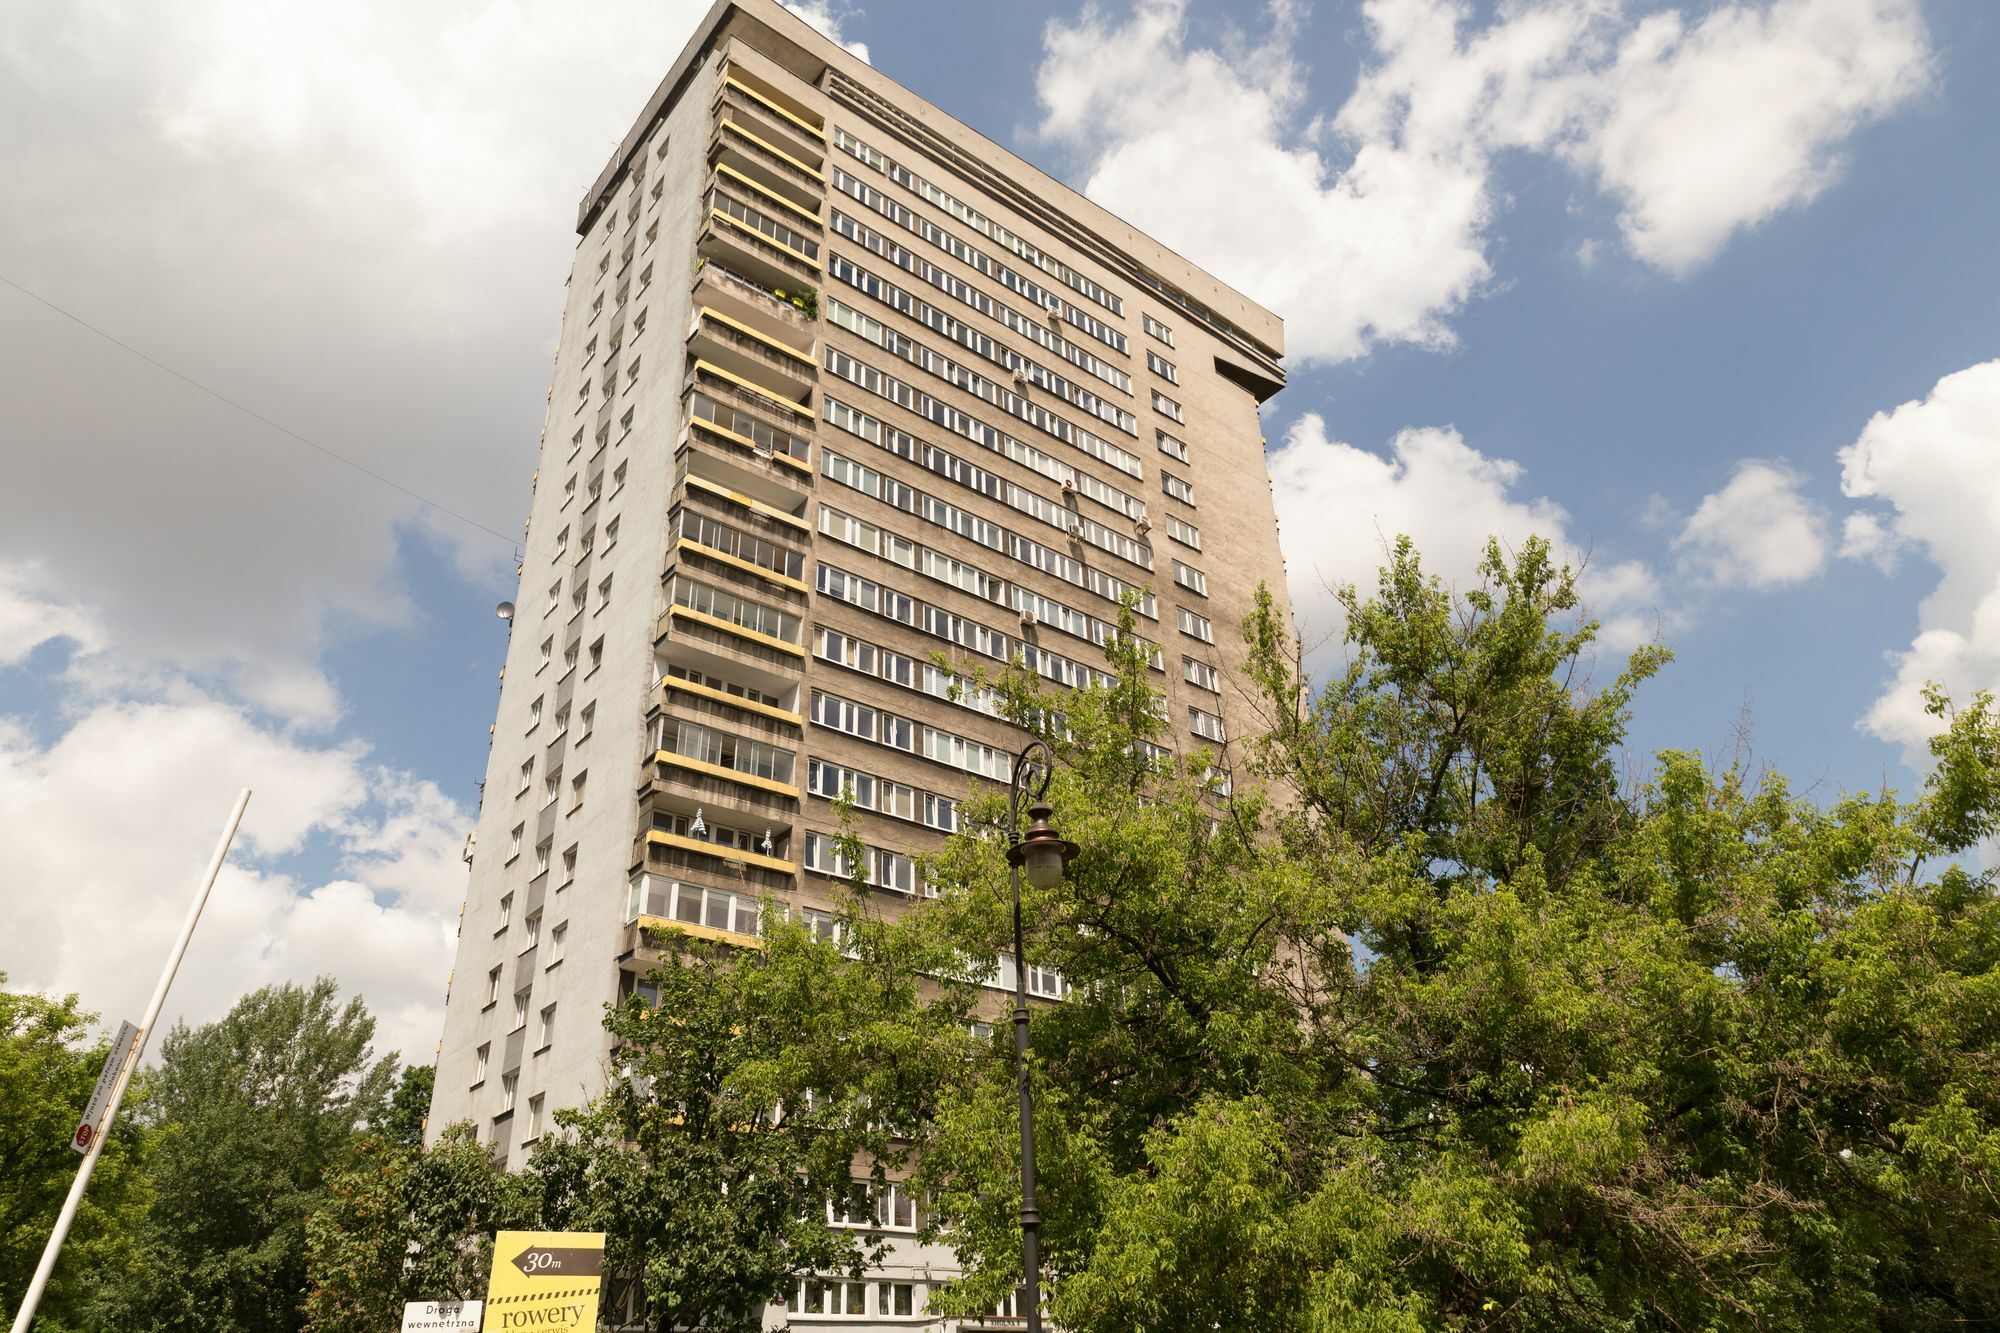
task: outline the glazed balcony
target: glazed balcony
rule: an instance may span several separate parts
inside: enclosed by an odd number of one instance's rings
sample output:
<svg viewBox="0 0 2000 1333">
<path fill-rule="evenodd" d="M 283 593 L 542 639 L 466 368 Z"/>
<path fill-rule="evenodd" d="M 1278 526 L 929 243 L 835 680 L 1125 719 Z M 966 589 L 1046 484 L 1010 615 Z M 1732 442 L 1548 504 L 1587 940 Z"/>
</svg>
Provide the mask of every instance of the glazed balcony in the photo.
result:
<svg viewBox="0 0 2000 1333">
<path fill-rule="evenodd" d="M 700 307 L 693 313 L 687 338 L 688 351 L 699 361 L 727 373 L 737 385 L 761 393 L 782 406 L 778 409 L 812 420 L 809 406 L 800 413 L 790 411 L 808 403 L 818 376 L 818 367 L 809 351 L 802 351 L 710 307 Z"/>
</svg>

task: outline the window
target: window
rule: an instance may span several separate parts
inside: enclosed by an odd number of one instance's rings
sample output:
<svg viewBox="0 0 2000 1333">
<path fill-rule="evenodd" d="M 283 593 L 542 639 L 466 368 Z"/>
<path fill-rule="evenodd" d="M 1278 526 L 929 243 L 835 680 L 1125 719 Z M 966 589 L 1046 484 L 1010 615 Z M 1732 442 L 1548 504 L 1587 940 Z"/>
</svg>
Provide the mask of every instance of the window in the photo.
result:
<svg viewBox="0 0 2000 1333">
<path fill-rule="evenodd" d="M 607 522 L 604 531 L 604 547 L 607 551 L 616 543 L 620 526 L 620 518 L 614 517 Z M 607 587 L 609 582 L 607 578 Z"/>
<path fill-rule="evenodd" d="M 525 824 L 515 825 L 510 834 L 510 840 L 507 859 L 509 863 L 520 855 L 525 829 Z"/>
<path fill-rule="evenodd" d="M 559 607 L 561 600 L 561 591 L 562 585 L 560 579 L 550 586 L 546 614 L 555 610 Z"/>
<path fill-rule="evenodd" d="M 479 1045 L 475 1052 L 475 1067 L 471 1087 L 477 1087 L 482 1085 L 487 1076 L 490 1057 L 490 1043 Z"/>
<path fill-rule="evenodd" d="M 544 1095 L 538 1094 L 529 1100 L 525 1125 L 523 1130 L 524 1142 L 532 1141 L 540 1136 L 542 1128 L 542 1121 L 544 1102 Z"/>
<path fill-rule="evenodd" d="M 554 639 L 552 635 L 545 639 L 540 646 L 538 670 L 548 665 L 552 660 Z"/>
<path fill-rule="evenodd" d="M 1176 559 L 1172 561 L 1174 582 L 1179 585 L 1204 597 L 1208 595 L 1206 576 L 1204 572 Z"/>
<path fill-rule="evenodd" d="M 1181 632 L 1208 643 L 1214 643 L 1212 624 L 1210 620 L 1182 607 L 1178 612 L 1179 625 Z"/>
<path fill-rule="evenodd" d="M 1195 504 L 1194 491 L 1192 485 L 1184 479 L 1169 473 L 1161 472 L 1162 490 L 1168 496 L 1191 506 Z"/>
<path fill-rule="evenodd" d="M 561 791 L 562 770 L 560 766 L 549 771 L 545 777 L 543 788 L 543 805 L 554 801 Z"/>
<path fill-rule="evenodd" d="M 550 932 L 549 945 L 550 957 L 546 966 L 552 967 L 563 961 L 566 951 L 567 921 L 558 923 Z"/>
<path fill-rule="evenodd" d="M 513 1021 L 511 1030 L 517 1031 L 526 1027 L 528 1020 L 529 1004 L 531 992 L 525 989 L 515 993 L 513 1000 Z"/>
<path fill-rule="evenodd" d="M 1191 462 L 1186 444 L 1165 432 L 1160 430 L 1156 435 L 1159 451 L 1185 464 Z"/>
<path fill-rule="evenodd" d="M 570 604 L 573 613 L 580 613 L 586 605 L 588 594 L 588 586 L 580 579 L 571 589 Z"/>
<path fill-rule="evenodd" d="M 596 670 L 602 664 L 605 639 L 601 636 L 591 644 L 588 651 L 589 657 L 588 665 L 590 671 Z M 605 588 L 608 597 L 608 579 Z"/>
<path fill-rule="evenodd" d="M 1150 350 L 1146 353 L 1149 369 L 1171 383 L 1178 383 L 1176 366 Z M 1179 421 L 1178 405 L 1169 414 Z M 1156 406 L 1158 401 L 1156 394 Z"/>
<path fill-rule="evenodd" d="M 907 1282 L 886 1282 L 879 1283 L 877 1314 L 887 1316 L 907 1316 L 915 1313 L 915 1285 Z"/>
<path fill-rule="evenodd" d="M 572 780 L 570 784 L 571 800 L 571 810 L 580 807 L 584 799 L 587 773 L 579 773 Z"/>
<path fill-rule="evenodd" d="M 1173 540 L 1194 549 L 1201 550 L 1201 536 L 1198 528 L 1170 513 L 1167 517 L 1168 536 Z"/>
<path fill-rule="evenodd" d="M 580 644 L 571 644 L 564 650 L 562 676 L 566 677 L 577 665 L 580 652 Z M 558 728 L 555 734 L 559 737 L 567 731 L 569 710 L 566 706 L 558 710 L 556 717 Z"/>
<path fill-rule="evenodd" d="M 1145 332 L 1170 347 L 1174 345 L 1174 336 L 1171 328 L 1147 313 L 1142 312 L 1142 325 Z"/>
<path fill-rule="evenodd" d="M 598 596 L 597 611 L 602 611 L 608 607 L 613 580 L 613 576 L 608 575 L 598 584 Z"/>
<path fill-rule="evenodd" d="M 593 525 L 583 531 L 579 539 L 579 558 L 590 553 L 594 547 L 596 532 L 596 527 Z"/>
<path fill-rule="evenodd" d="M 593 702 L 584 706 L 581 716 L 581 735 L 579 740 L 587 738 L 593 734 L 594 729 L 595 703 Z"/>
<path fill-rule="evenodd" d="M 864 1315 L 868 1284 L 862 1281 L 831 1278 L 807 1278 L 799 1284 L 797 1311 L 805 1314 Z"/>
<path fill-rule="evenodd" d="M 564 489 L 564 508 L 572 500 L 575 494 L 577 485 L 577 476 L 573 473 L 566 481 Z M 587 392 L 588 386 L 585 386 Z"/>
<path fill-rule="evenodd" d="M 516 794 L 517 798 L 526 795 L 532 784 L 535 760 L 532 758 L 522 764 L 519 773 L 519 785 Z"/>
<path fill-rule="evenodd" d="M 1179 403 L 1154 389 L 1151 393 L 1151 402 L 1155 410 L 1177 422 L 1183 422 L 1183 417 Z"/>
<path fill-rule="evenodd" d="M 537 1032 L 537 1050 L 546 1049 L 551 1045 L 555 1031 L 555 1024 L 557 1009 L 555 1003 L 541 1008 Z"/>
<path fill-rule="evenodd" d="M 562 868 L 561 880 L 558 887 L 566 886 L 574 881 L 578 854 L 578 846 L 574 844 L 563 852 L 561 860 Z"/>
<path fill-rule="evenodd" d="M 624 485 L 628 464 L 621 463 L 612 473 L 612 487 L 611 494 L 616 495 Z"/>
<path fill-rule="evenodd" d="M 502 1101 L 501 1116 L 512 1112 L 515 1106 L 518 1083 L 518 1073 L 507 1073 L 502 1076 Z"/>
<path fill-rule="evenodd" d="M 502 981 L 502 967 L 496 966 L 488 972 L 487 1006 L 497 1003 Z"/>
<path fill-rule="evenodd" d="M 566 525 L 558 534 L 555 543 L 557 554 L 566 552 L 570 536 L 570 528 Z"/>
<path fill-rule="evenodd" d="M 1219 716 L 1194 706 L 1188 708 L 1190 726 L 1196 735 L 1218 743 L 1226 743 L 1226 734 L 1223 721 Z"/>
<path fill-rule="evenodd" d="M 570 716 L 570 705 L 564 704 L 555 715 L 555 737 L 559 739 L 566 734 L 569 728 Z M 573 648 L 566 653 L 565 664 L 565 675 L 568 668 L 574 665 L 575 657 L 575 652 Z"/>
<path fill-rule="evenodd" d="M 542 719 L 544 700 L 544 696 L 539 696 L 532 701 L 529 710 L 529 720 L 527 730 L 532 731 L 539 726 Z"/>
<path fill-rule="evenodd" d="M 537 844 L 535 849 L 534 874 L 539 875 L 546 872 L 549 866 L 552 845 L 550 840 L 546 839 Z"/>
<path fill-rule="evenodd" d="M 1185 681 L 1198 687 L 1214 692 L 1219 692 L 1219 679 L 1217 671 L 1213 666 L 1188 657 L 1183 657 L 1183 673 Z"/>
<path fill-rule="evenodd" d="M 541 927 L 542 914 L 538 911 L 528 916 L 524 921 L 524 933 L 525 939 L 523 952 L 538 945 Z"/>
<path fill-rule="evenodd" d="M 900 1183 L 888 1183 L 875 1193 L 875 1221 L 878 1227 L 887 1230 L 913 1231 L 917 1229 L 915 1201 L 907 1185 Z"/>
</svg>

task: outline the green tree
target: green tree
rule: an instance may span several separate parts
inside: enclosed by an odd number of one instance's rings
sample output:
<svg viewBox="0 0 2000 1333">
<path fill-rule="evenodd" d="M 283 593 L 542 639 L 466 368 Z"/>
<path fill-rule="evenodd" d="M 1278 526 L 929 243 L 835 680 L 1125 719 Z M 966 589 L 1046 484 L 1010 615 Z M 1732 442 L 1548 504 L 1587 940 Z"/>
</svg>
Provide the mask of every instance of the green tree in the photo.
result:
<svg viewBox="0 0 2000 1333">
<path fill-rule="evenodd" d="M 542 1188 L 544 1226 L 607 1232 L 607 1307 L 634 1298 L 648 1329 L 756 1330 L 765 1302 L 788 1297 L 800 1275 L 858 1273 L 872 1248 L 860 1233 L 826 1226 L 828 1211 L 854 1199 L 857 1170 L 878 1185 L 905 1164 L 910 1139 L 934 1113 L 936 1092 L 971 1042 L 963 1025 L 965 995 L 950 986 L 926 999 L 916 949 L 882 927 L 856 898 L 838 946 L 769 911 L 760 948 L 732 948 L 661 931 L 661 962 L 644 991 L 606 1014 L 621 1077 L 598 1103 L 556 1115 L 558 1128 L 537 1147 L 531 1169 Z"/>
<path fill-rule="evenodd" d="M 535 1226 L 539 1187 L 532 1178 L 507 1173 L 477 1141 L 471 1125 L 449 1126 L 429 1148 L 397 1141 L 392 1135 L 369 1135 L 359 1143 L 352 1163 L 328 1175 L 324 1199 L 307 1223 L 308 1290 L 304 1326 L 311 1333 L 372 1333 L 397 1324 L 405 1301 L 478 1299 L 487 1282 L 495 1232 Z"/>
<path fill-rule="evenodd" d="M 1885 792 L 1816 803 L 1795 797 L 1782 779 L 1667 751 L 1641 782 L 1623 776 L 1629 708 L 1668 654 L 1650 645 L 1600 681 L 1595 627 L 1544 543 L 1488 552 L 1479 586 L 1454 597 L 1400 543 L 1371 597 L 1346 588 L 1346 658 L 1321 685 L 1310 682 L 1266 599 L 1245 630 L 1268 724 L 1224 778 L 1206 753 L 1157 763 L 1147 646 L 1115 642 L 1116 687 L 1042 698 L 1019 675 L 1004 682 L 1020 719 L 1041 723 L 1061 757 L 1052 792 L 1061 829 L 1084 848 L 1059 889 L 1028 893 L 1031 959 L 1060 969 L 1076 989 L 1033 1021 L 1041 1201 L 1052 1310 L 1071 1329 L 1926 1329 L 2000 1322 L 2000 1176 L 2000 899 L 1975 850 L 2000 819 L 2000 721 L 1983 695 L 1958 712 L 1938 696 L 1934 771 L 1912 801 Z M 966 1062 L 943 1092 L 920 1168 L 935 1201 L 934 1232 L 958 1246 L 969 1275 L 937 1300 L 969 1313 L 1019 1280 L 1011 1067 L 995 1060 Z M 1006 946 L 1007 887 L 998 847 L 976 827 L 930 866 L 944 895 L 903 927 L 936 948 L 977 956 Z M 969 807 L 991 829 L 992 801 Z"/>
<path fill-rule="evenodd" d="M 397 1061 L 371 1057 L 374 1023 L 359 998 L 341 1004 L 334 981 L 322 977 L 311 986 L 268 986 L 241 999 L 224 1018 L 194 1030 L 178 1024 L 168 1035 L 142 1108 L 157 1133 L 146 1275 L 118 1291 L 118 1328 L 278 1333 L 300 1328 L 307 1281 L 306 1221 L 323 1202 L 327 1174 L 352 1160 L 359 1132 L 385 1119 Z"/>
<path fill-rule="evenodd" d="M 382 1136 L 395 1146 L 407 1149 L 422 1147 L 425 1126 L 433 1095 L 435 1079 L 435 1066 L 431 1064 L 405 1066 L 391 1098 L 386 1117 L 381 1128 Z"/>
<path fill-rule="evenodd" d="M 59 1000 L 4 989 L 6 975 L 0 972 L 0 1294 L 0 1309 L 9 1315 L 27 1286 L 82 1158 L 69 1149 L 70 1139 L 109 1051 L 109 1043 L 90 1038 L 97 1016 L 81 1010 L 74 995 Z M 148 1200 L 145 1132 L 127 1113 L 116 1120 L 39 1310 L 35 1327 L 55 1331 L 101 1327 L 95 1299 L 103 1276 L 131 1272 L 140 1258 L 137 1243 Z"/>
</svg>

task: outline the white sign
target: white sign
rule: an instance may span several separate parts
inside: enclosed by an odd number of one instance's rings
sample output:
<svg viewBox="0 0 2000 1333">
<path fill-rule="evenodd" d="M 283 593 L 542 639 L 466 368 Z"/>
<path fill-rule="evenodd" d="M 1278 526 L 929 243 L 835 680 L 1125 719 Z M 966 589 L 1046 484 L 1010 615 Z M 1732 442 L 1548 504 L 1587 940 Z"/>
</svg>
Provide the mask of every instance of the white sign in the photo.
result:
<svg viewBox="0 0 2000 1333">
<path fill-rule="evenodd" d="M 403 1333 L 436 1333 L 443 1330 L 462 1331 L 466 1333 L 478 1333 L 482 1322 L 483 1301 L 443 1301 L 439 1302 L 414 1302 L 405 1304 L 401 1328 Z"/>
<path fill-rule="evenodd" d="M 101 1132 L 113 1090 L 119 1076 L 130 1057 L 139 1032 L 139 1028 L 125 1020 L 121 1025 L 82 1118 L 73 1133 L 71 1147 L 78 1153 L 87 1154 Z"/>
</svg>

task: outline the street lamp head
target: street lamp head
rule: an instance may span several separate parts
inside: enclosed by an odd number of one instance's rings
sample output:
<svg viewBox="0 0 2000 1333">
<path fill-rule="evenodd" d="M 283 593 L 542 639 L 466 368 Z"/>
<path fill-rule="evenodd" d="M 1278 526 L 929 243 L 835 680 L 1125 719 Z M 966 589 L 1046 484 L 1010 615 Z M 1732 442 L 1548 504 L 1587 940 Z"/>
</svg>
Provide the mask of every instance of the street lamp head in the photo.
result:
<svg viewBox="0 0 2000 1333">
<path fill-rule="evenodd" d="M 1037 889 L 1048 890 L 1059 886 L 1063 879 L 1065 864 L 1079 852 L 1077 845 L 1064 839 L 1047 823 L 1053 807 L 1039 801 L 1029 807 L 1030 826 L 1007 852 L 1008 862 L 1022 869 L 1029 883 Z"/>
<path fill-rule="evenodd" d="M 505 621 L 511 621 L 515 613 L 515 605 L 509 601 L 501 601 L 496 608 L 496 616 Z"/>
</svg>

